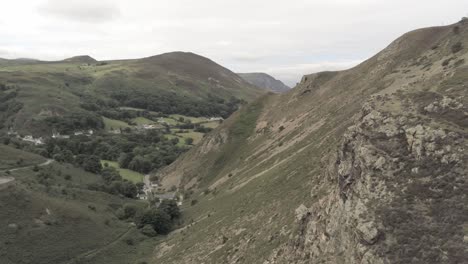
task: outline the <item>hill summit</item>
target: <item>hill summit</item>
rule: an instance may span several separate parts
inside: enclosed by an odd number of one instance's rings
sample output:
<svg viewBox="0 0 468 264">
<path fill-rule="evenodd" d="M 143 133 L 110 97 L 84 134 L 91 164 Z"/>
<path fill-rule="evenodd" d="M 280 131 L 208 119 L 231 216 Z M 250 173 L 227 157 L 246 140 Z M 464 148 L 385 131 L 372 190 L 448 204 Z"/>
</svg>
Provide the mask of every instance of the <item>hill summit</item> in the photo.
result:
<svg viewBox="0 0 468 264">
<path fill-rule="evenodd" d="M 97 62 L 97 60 L 88 55 L 78 55 L 80 56 L 76 56 L 65 59 L 62 61 L 68 62 L 85 63 L 93 63 Z"/>
</svg>

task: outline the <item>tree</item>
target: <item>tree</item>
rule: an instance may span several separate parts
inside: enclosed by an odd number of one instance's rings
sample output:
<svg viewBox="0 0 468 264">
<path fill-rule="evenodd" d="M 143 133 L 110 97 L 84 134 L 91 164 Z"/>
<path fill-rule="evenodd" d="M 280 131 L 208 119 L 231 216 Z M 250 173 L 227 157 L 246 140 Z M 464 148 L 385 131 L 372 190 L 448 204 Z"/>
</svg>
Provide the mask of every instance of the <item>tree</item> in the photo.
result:
<svg viewBox="0 0 468 264">
<path fill-rule="evenodd" d="M 137 196 L 138 190 L 137 192 L 137 187 L 131 182 L 127 181 L 123 181 L 120 187 L 120 193 L 126 197 L 130 198 L 134 198 Z"/>
<path fill-rule="evenodd" d="M 102 165 L 101 165 L 99 157 L 98 157 L 94 155 L 90 155 L 92 156 L 88 156 L 84 159 L 83 166 L 84 170 L 95 173 L 100 173 L 102 169 Z"/>
<path fill-rule="evenodd" d="M 142 156 L 135 156 L 132 160 L 128 165 L 128 168 L 135 171 L 143 173 L 148 173 L 151 169 L 151 163 L 149 160 Z"/>
<path fill-rule="evenodd" d="M 193 138 L 187 137 L 189 138 L 185 138 L 185 143 L 188 145 L 192 145 L 194 141 Z"/>
<path fill-rule="evenodd" d="M 151 225 L 155 231 L 159 234 L 166 234 L 170 231 L 172 227 L 171 218 L 165 211 L 152 208 L 147 211 L 143 214 L 139 220 L 139 225 L 140 227 L 144 227 L 146 225 Z"/>
<path fill-rule="evenodd" d="M 151 237 L 153 237 L 157 235 L 157 233 L 154 229 L 152 225 L 146 224 L 148 225 L 144 225 L 141 229 L 141 232 L 145 235 Z"/>
<path fill-rule="evenodd" d="M 120 167 L 123 168 L 128 168 L 129 164 L 132 160 L 133 159 L 133 155 L 128 153 L 122 153 L 119 158 L 118 161 Z"/>
<path fill-rule="evenodd" d="M 63 162 L 69 163 L 73 163 L 74 159 L 73 153 L 70 150 L 66 149 L 64 150 L 63 150 L 61 154 L 62 154 Z"/>
<path fill-rule="evenodd" d="M 145 184 L 143 182 L 139 182 L 135 184 L 139 193 L 143 192 L 143 191 Z"/>
<path fill-rule="evenodd" d="M 120 219 L 128 219 L 134 217 L 137 213 L 138 209 L 135 205 L 127 203 L 122 207 L 121 212 L 120 209 L 118 214 Z"/>
<path fill-rule="evenodd" d="M 167 213 L 171 218 L 171 220 L 173 220 L 180 217 L 180 211 L 178 206 L 177 205 L 176 201 L 172 200 L 163 200 L 160 205 L 159 208 L 161 210 Z"/>
<path fill-rule="evenodd" d="M 102 170 L 101 175 L 105 182 L 108 183 L 112 182 L 113 181 L 118 181 L 122 180 L 122 178 L 118 171 L 113 167 L 104 167 Z"/>
</svg>

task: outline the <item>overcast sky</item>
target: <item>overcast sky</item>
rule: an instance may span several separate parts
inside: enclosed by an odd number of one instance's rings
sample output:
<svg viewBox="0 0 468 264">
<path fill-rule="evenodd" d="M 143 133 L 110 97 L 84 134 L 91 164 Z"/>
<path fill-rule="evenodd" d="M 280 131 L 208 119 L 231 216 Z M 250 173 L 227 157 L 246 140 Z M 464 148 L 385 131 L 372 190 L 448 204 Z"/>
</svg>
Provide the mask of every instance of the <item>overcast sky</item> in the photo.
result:
<svg viewBox="0 0 468 264">
<path fill-rule="evenodd" d="M 444 25 L 456 22 L 463 16 L 468 16 L 468 0 L 287 0 L 93 0 L 6 0 L 1 3 L 0 30 L 0 57 L 7 58 L 27 57 L 48 60 L 55 60 L 77 55 L 87 54 L 99 60 L 145 57 L 171 51 L 190 51 L 210 58 L 236 72 L 266 72 L 293 86 L 305 74 L 324 70 L 343 69 L 354 65 L 378 52 L 396 38 L 407 31 L 421 27 Z"/>
</svg>

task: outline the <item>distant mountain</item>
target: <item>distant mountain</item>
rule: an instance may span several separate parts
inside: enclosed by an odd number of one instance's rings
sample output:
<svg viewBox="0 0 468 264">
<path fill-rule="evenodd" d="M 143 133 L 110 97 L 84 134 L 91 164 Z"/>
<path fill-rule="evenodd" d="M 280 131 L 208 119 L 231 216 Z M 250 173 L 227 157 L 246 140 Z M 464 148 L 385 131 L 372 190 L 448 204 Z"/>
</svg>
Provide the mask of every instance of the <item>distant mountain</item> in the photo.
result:
<svg viewBox="0 0 468 264">
<path fill-rule="evenodd" d="M 72 62 L 89 63 L 93 63 L 97 62 L 97 60 L 88 55 L 81 55 L 79 56 L 75 56 L 70 58 L 64 59 L 64 61 L 68 62 Z"/>
<path fill-rule="evenodd" d="M 41 61 L 34 59 L 30 58 L 26 58 L 8 59 L 0 58 L 0 66 L 12 66 L 16 65 L 33 64 L 38 63 Z"/>
<path fill-rule="evenodd" d="M 238 75 L 251 84 L 263 89 L 279 93 L 284 92 L 285 92 L 291 89 L 290 87 L 284 84 L 284 83 L 265 73 L 238 73 Z"/>
</svg>

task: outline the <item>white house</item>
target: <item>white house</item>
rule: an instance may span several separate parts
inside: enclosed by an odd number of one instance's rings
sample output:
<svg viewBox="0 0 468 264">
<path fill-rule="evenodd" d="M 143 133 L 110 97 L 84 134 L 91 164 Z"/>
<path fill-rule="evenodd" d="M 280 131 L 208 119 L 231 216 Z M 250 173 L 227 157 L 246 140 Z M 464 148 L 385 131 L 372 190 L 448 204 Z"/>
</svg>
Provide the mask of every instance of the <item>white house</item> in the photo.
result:
<svg viewBox="0 0 468 264">
<path fill-rule="evenodd" d="M 62 135 L 59 133 L 53 133 L 52 138 L 57 139 L 68 139 L 71 137 L 68 135 Z"/>
<path fill-rule="evenodd" d="M 31 135 L 28 135 L 23 138 L 20 138 L 24 141 L 31 142 L 35 144 L 36 145 L 40 145 L 44 144 L 44 142 L 42 138 L 43 137 L 35 138 Z"/>
</svg>

